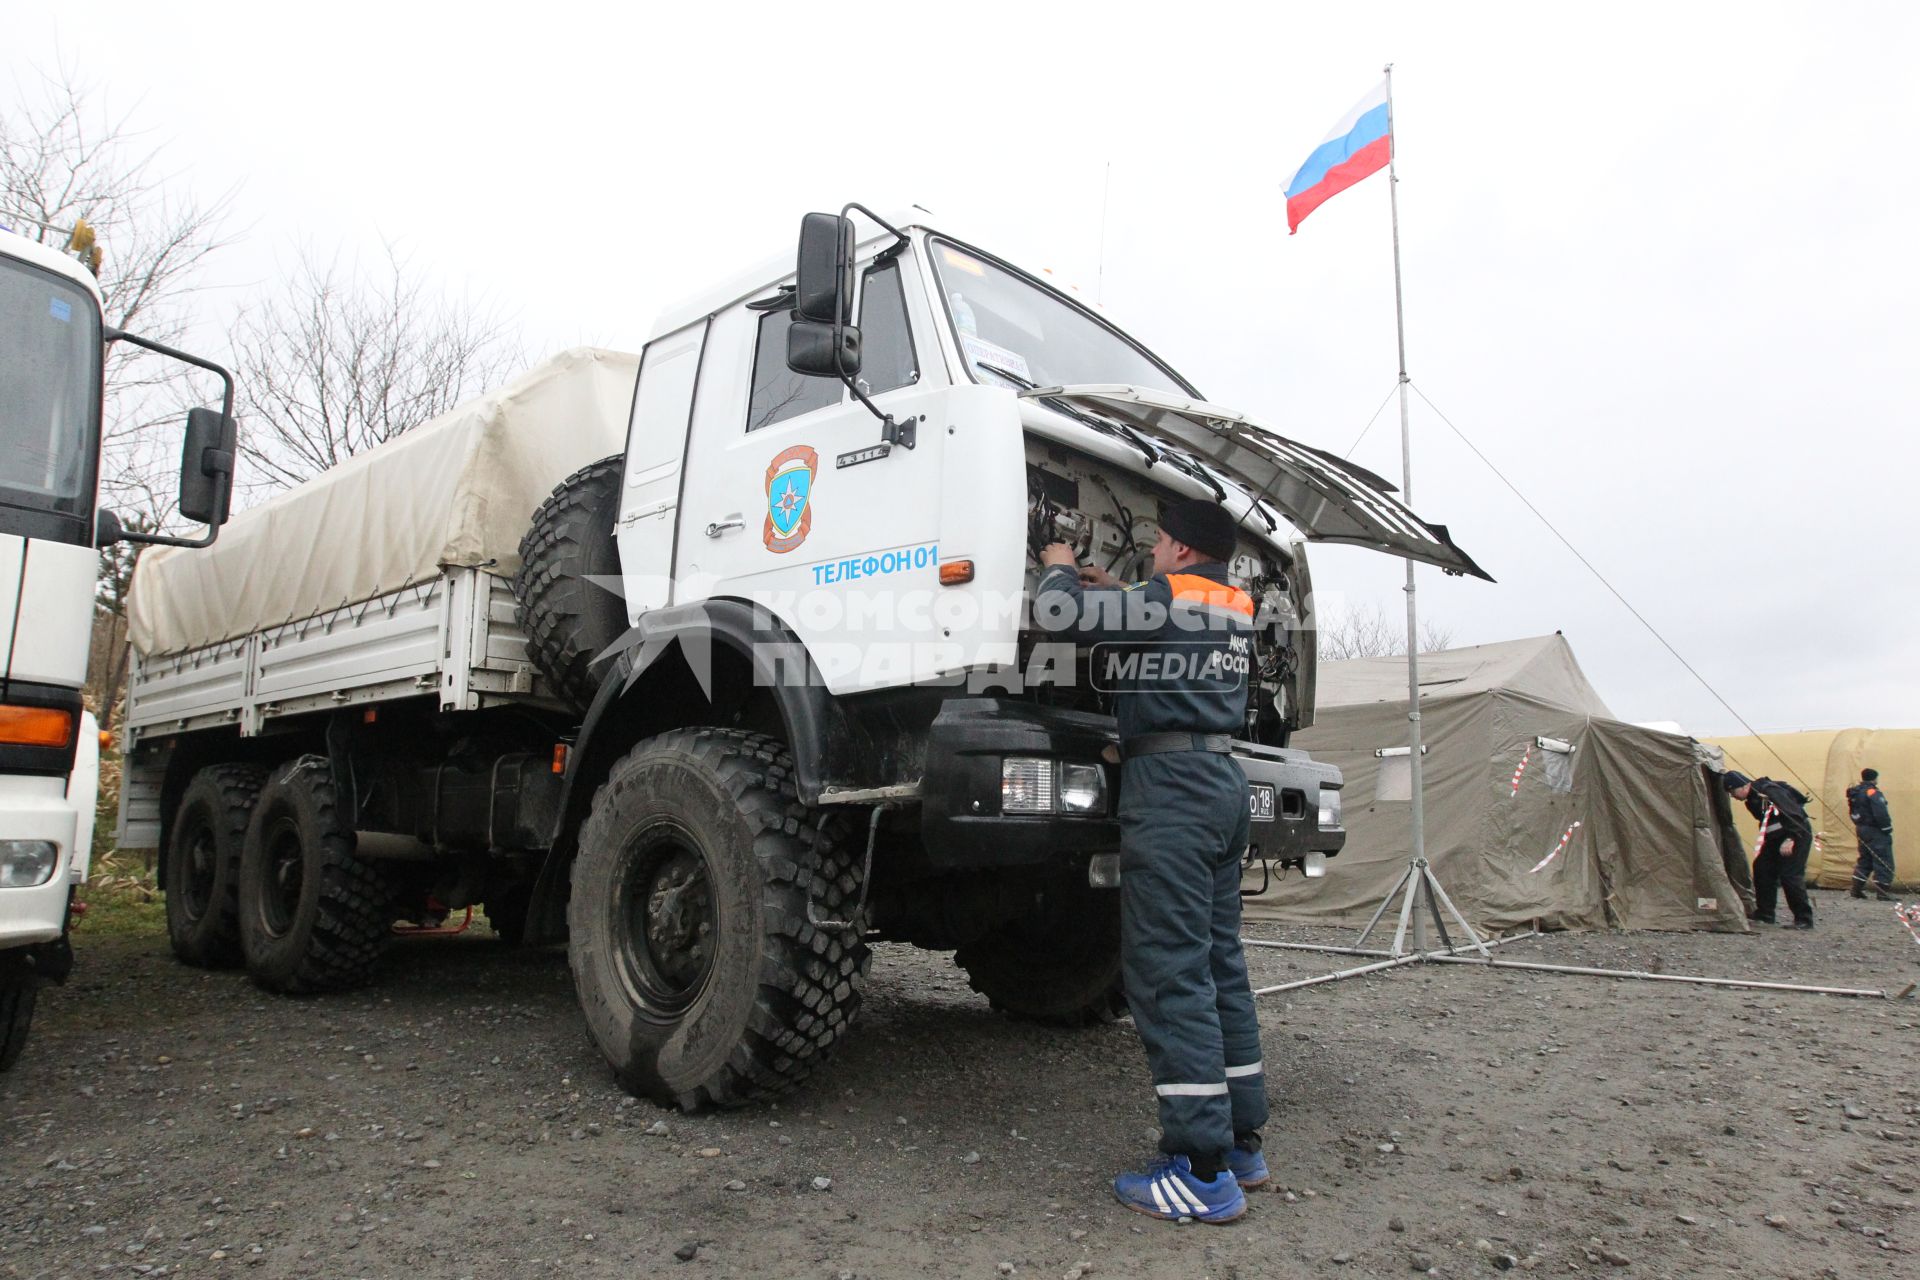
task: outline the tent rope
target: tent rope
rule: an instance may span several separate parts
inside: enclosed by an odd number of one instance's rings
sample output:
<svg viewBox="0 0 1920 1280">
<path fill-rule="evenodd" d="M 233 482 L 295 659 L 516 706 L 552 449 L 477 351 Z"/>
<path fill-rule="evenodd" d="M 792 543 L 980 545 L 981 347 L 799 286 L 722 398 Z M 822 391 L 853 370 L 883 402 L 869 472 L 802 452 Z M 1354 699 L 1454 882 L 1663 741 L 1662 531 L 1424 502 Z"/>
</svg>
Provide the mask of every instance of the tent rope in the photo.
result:
<svg viewBox="0 0 1920 1280">
<path fill-rule="evenodd" d="M 1354 441 L 1345 452 L 1343 457 L 1350 459 L 1355 451 L 1364 440 L 1398 390 L 1398 382 L 1396 381 Z"/>
<path fill-rule="evenodd" d="M 1837 817 L 1837 813 L 1773 746 L 1606 577 L 1429 397 L 1418 384 L 1410 384 L 1414 392 L 1496 477 L 1589 572 L 1680 664 L 1736 721 L 1778 761 L 1806 793 L 1831 815 Z"/>
</svg>

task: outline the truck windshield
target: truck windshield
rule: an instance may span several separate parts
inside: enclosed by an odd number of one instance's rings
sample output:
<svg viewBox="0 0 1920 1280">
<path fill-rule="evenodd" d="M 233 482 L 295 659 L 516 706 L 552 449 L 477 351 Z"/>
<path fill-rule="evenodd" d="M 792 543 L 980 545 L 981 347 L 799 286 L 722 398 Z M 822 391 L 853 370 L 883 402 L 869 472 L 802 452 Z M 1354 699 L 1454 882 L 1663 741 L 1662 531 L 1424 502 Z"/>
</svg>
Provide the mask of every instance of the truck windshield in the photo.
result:
<svg viewBox="0 0 1920 1280">
<path fill-rule="evenodd" d="M 931 241 L 931 255 L 946 307 L 971 377 L 976 381 L 1016 387 L 1118 383 L 1198 395 L 1190 384 L 1113 328 L 1045 288 L 992 261 L 949 242 L 937 239 Z"/>
<path fill-rule="evenodd" d="M 102 344 L 97 306 L 85 288 L 37 267 L 0 256 L 0 531 L 42 536 L 49 533 L 47 515 L 85 522 L 91 514 L 98 443 Z"/>
</svg>

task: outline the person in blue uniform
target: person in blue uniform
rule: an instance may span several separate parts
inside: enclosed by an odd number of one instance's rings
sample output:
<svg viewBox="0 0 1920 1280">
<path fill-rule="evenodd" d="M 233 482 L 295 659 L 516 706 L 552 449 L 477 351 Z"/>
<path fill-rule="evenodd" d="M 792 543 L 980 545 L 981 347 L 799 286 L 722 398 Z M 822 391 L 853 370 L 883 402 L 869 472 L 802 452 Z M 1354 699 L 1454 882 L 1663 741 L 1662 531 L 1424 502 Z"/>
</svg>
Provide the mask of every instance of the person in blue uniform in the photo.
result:
<svg viewBox="0 0 1920 1280">
<path fill-rule="evenodd" d="M 1852 874 L 1850 896 L 1864 899 L 1867 883 L 1872 879 L 1876 899 L 1883 901 L 1894 901 L 1891 891 L 1894 871 L 1893 829 L 1886 795 L 1878 785 L 1879 775 L 1876 769 L 1863 768 L 1859 784 L 1847 790 L 1850 817 L 1855 827 L 1859 855 Z"/>
<path fill-rule="evenodd" d="M 1245 730 L 1254 604 L 1227 576 L 1238 524 L 1220 504 L 1192 499 L 1163 510 L 1149 579 L 1123 585 L 1098 568 L 1082 569 L 1065 543 L 1046 546 L 1033 604 L 1039 626 L 1093 647 L 1094 683 L 1111 691 L 1123 759 L 1118 816 L 1121 829 L 1122 971 L 1126 996 L 1146 1052 L 1159 1107 L 1162 1153 L 1145 1171 L 1116 1177 L 1114 1193 L 1129 1208 L 1162 1219 L 1226 1223 L 1246 1213 L 1245 1188 L 1269 1178 L 1259 1139 L 1268 1114 L 1259 1033 L 1240 938 L 1240 869 L 1249 829 L 1247 780 L 1230 753 L 1231 739 Z"/>
<path fill-rule="evenodd" d="M 1804 806 L 1809 797 L 1790 785 L 1764 777 L 1755 779 L 1730 769 L 1722 780 L 1731 797 L 1742 801 L 1761 827 L 1761 849 L 1754 861 L 1752 874 L 1756 903 L 1753 919 L 1766 923 L 1775 923 L 1776 893 L 1783 893 L 1794 917 L 1791 927 L 1811 930 L 1814 926 L 1811 902 L 1805 888 L 1805 870 L 1812 847 L 1812 827 Z"/>
</svg>

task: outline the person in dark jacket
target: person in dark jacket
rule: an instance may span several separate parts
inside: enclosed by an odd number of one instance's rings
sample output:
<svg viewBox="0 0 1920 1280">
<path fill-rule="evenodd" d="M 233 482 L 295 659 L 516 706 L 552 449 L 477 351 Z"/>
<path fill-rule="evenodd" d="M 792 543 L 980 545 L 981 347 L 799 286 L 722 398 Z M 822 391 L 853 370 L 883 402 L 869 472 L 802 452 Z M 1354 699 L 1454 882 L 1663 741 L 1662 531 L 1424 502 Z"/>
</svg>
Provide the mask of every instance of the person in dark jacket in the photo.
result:
<svg viewBox="0 0 1920 1280">
<path fill-rule="evenodd" d="M 1081 569 L 1066 544 L 1047 545 L 1033 603 L 1038 626 L 1092 645 L 1095 686 L 1111 690 L 1123 761 L 1118 816 L 1121 829 L 1122 971 L 1125 993 L 1147 1055 L 1159 1106 L 1162 1155 L 1143 1173 L 1124 1173 L 1114 1180 L 1114 1192 L 1126 1207 L 1156 1217 L 1226 1223 L 1246 1213 L 1242 1187 L 1257 1186 L 1270 1176 L 1259 1146 L 1267 1109 L 1259 1031 L 1240 939 L 1241 858 L 1250 834 L 1247 777 L 1230 753 L 1231 738 L 1244 732 L 1255 605 L 1227 576 L 1238 527 L 1223 506 L 1194 499 L 1163 510 L 1149 580 L 1124 586 L 1097 568 Z"/>
<path fill-rule="evenodd" d="M 1874 882 L 1876 899 L 1883 901 L 1895 900 L 1890 892 L 1894 871 L 1893 828 L 1885 794 L 1878 786 L 1878 771 L 1871 768 L 1861 770 L 1861 782 L 1847 791 L 1850 816 L 1855 828 L 1859 854 L 1853 873 L 1850 896 L 1863 899 L 1869 878 Z"/>
<path fill-rule="evenodd" d="M 1776 892 L 1783 892 L 1794 917 L 1792 928 L 1813 929 L 1812 906 L 1805 887 L 1805 870 L 1812 847 L 1812 827 L 1804 806 L 1809 797 L 1790 785 L 1767 778 L 1752 779 L 1735 771 L 1727 771 L 1722 781 L 1732 797 L 1742 801 L 1761 827 L 1761 848 L 1753 863 L 1753 880 L 1756 904 L 1752 919 L 1767 923 L 1775 923 Z"/>
</svg>

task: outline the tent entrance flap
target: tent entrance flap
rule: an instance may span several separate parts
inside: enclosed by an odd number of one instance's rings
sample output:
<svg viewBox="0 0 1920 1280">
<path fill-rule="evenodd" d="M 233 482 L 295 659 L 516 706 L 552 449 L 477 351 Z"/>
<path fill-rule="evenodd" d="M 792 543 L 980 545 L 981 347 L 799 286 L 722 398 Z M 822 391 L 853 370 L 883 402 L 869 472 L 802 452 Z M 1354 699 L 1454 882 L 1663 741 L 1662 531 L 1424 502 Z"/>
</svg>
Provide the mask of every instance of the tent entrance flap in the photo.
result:
<svg viewBox="0 0 1920 1280">
<path fill-rule="evenodd" d="M 1189 454 L 1247 486 L 1295 524 L 1310 540 L 1360 546 L 1492 581 L 1491 576 L 1453 542 L 1444 526 L 1425 522 L 1392 495 L 1395 488 L 1384 479 L 1331 454 L 1291 440 L 1233 410 L 1160 391 L 1121 384 L 1090 384 L 1030 389 L 1020 395 L 1040 402 L 1053 401 L 1121 423 L 1157 443 Z"/>
</svg>

